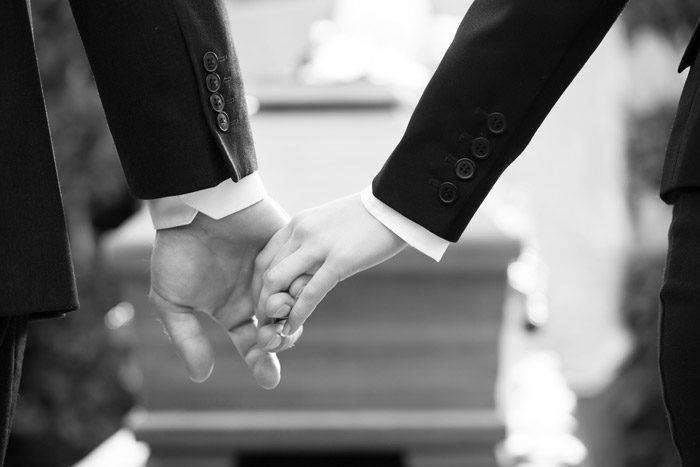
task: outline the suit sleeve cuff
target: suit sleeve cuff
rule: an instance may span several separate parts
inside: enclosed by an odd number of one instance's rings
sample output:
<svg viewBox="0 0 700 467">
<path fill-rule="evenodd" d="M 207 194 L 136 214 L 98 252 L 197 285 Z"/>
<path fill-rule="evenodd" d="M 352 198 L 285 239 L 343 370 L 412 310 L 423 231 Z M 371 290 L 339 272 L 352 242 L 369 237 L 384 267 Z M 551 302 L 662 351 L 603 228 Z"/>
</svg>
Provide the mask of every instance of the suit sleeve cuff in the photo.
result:
<svg viewBox="0 0 700 467">
<path fill-rule="evenodd" d="M 448 241 L 434 234 L 422 226 L 412 221 L 379 200 L 373 194 L 371 186 L 367 186 L 361 193 L 362 202 L 369 213 L 390 230 L 415 249 L 439 262 L 444 254 L 449 245 Z"/>
<path fill-rule="evenodd" d="M 157 230 L 171 228 L 190 224 L 199 212 L 217 220 L 247 208 L 264 199 L 268 195 L 257 171 L 235 183 L 230 178 L 214 187 L 185 194 L 145 201 L 147 206 L 154 226 Z"/>
</svg>

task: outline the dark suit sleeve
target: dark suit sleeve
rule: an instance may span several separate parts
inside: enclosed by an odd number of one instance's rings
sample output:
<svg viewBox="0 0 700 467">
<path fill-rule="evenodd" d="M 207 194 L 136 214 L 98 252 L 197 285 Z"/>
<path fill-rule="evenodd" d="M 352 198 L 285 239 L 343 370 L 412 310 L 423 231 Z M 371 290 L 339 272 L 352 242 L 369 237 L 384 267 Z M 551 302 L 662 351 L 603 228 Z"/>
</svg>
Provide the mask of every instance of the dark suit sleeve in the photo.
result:
<svg viewBox="0 0 700 467">
<path fill-rule="evenodd" d="M 476 0 L 461 23 L 455 38 L 421 98 L 401 141 L 373 182 L 373 192 L 378 199 L 437 235 L 451 241 L 456 241 L 502 172 L 524 149 L 555 103 L 595 49 L 621 12 L 627 0 Z"/>
<path fill-rule="evenodd" d="M 256 162 L 237 59 L 229 33 L 223 0 L 70 0 L 71 7 L 92 68 L 106 115 L 131 191 L 136 197 L 148 199 L 190 192 L 214 186 L 227 178 L 236 181 L 256 170 Z"/>
</svg>

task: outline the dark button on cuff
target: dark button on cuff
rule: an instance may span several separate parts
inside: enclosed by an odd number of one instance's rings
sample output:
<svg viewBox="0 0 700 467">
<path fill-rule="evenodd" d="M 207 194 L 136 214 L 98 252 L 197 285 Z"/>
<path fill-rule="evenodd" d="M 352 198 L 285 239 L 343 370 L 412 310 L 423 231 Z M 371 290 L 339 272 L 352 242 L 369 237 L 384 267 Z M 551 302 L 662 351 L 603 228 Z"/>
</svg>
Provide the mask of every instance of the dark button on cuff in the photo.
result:
<svg viewBox="0 0 700 467">
<path fill-rule="evenodd" d="M 228 131 L 229 127 L 230 127 L 230 123 L 228 115 L 224 112 L 219 112 L 216 117 L 218 126 L 221 131 L 224 132 Z"/>
<path fill-rule="evenodd" d="M 203 59 L 203 64 L 206 71 L 211 72 L 215 71 L 218 67 L 218 57 L 213 51 L 209 51 L 204 54 Z"/>
<path fill-rule="evenodd" d="M 438 191 L 439 197 L 442 202 L 446 204 L 451 204 L 457 199 L 458 193 L 457 187 L 453 184 L 449 182 L 443 182 L 439 187 Z"/>
<path fill-rule="evenodd" d="M 216 92 L 220 89 L 221 85 L 221 80 L 218 74 L 214 73 L 211 73 L 207 75 L 205 80 L 207 89 L 211 92 Z"/>
<path fill-rule="evenodd" d="M 487 121 L 487 126 L 490 132 L 494 134 L 500 134 L 504 132 L 507 127 L 506 118 L 502 113 L 494 112 L 489 115 Z"/>
<path fill-rule="evenodd" d="M 457 161 L 455 168 L 456 174 L 460 179 L 465 180 L 471 179 L 475 173 L 476 167 L 473 161 L 467 158 L 462 158 Z"/>
<path fill-rule="evenodd" d="M 211 106 L 213 110 L 217 112 L 221 112 L 223 110 L 225 105 L 224 100 L 222 95 L 218 93 L 213 93 L 210 97 L 209 101 Z"/>
<path fill-rule="evenodd" d="M 471 152 L 474 157 L 481 159 L 487 158 L 491 153 L 491 145 L 488 139 L 482 137 L 478 137 L 473 140 L 471 146 Z"/>
</svg>

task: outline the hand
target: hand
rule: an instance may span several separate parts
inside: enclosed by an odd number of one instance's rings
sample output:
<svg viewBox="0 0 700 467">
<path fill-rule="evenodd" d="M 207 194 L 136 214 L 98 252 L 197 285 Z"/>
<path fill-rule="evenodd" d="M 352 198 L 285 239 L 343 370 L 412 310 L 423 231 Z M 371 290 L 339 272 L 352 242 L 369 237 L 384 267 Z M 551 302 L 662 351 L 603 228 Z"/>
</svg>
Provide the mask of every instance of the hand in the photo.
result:
<svg viewBox="0 0 700 467">
<path fill-rule="evenodd" d="M 251 369 L 258 384 L 267 389 L 275 388 L 280 382 L 280 366 L 276 355 L 263 350 L 256 344 L 257 330 L 254 315 L 254 299 L 251 288 L 254 261 L 257 255 L 272 235 L 286 224 L 286 216 L 272 200 L 266 199 L 244 210 L 219 220 L 212 219 L 200 213 L 190 225 L 157 231 L 151 264 L 151 285 L 150 300 L 157 311 L 175 348 L 184 361 L 192 380 L 199 382 L 206 380 L 213 370 L 214 356 L 211 344 L 194 313 L 198 311 L 207 314 L 227 330 L 237 350 Z"/>
<path fill-rule="evenodd" d="M 399 253 L 407 244 L 367 212 L 358 194 L 300 213 L 284 228 L 277 232 L 259 255 L 256 262 L 254 291 L 260 290 L 256 314 L 261 325 L 257 342 L 269 350 L 280 351 L 292 346 L 299 336 L 301 327 L 327 293 L 341 281 L 384 261 Z M 287 318 L 286 324 L 274 324 L 273 320 Z"/>
</svg>

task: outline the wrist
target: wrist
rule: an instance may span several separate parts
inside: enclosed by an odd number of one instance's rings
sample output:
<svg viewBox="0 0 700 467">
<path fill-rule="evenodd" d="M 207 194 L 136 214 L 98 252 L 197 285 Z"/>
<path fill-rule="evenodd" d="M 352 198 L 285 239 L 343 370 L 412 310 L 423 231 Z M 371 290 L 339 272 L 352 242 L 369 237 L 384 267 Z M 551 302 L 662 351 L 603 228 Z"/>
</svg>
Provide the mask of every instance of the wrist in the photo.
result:
<svg viewBox="0 0 700 467">
<path fill-rule="evenodd" d="M 191 224 L 192 228 L 196 229 L 211 240 L 227 240 L 235 237 L 239 240 L 249 239 L 254 244 L 262 232 L 275 232 L 288 223 L 289 217 L 272 197 L 265 198 L 241 210 L 218 219 L 213 218 L 201 212 L 196 215 Z"/>
<path fill-rule="evenodd" d="M 266 191 L 261 178 L 257 171 L 235 182 L 228 179 L 213 187 L 190 193 L 145 201 L 156 231 L 184 225 L 191 223 L 199 211 L 214 219 L 220 219 L 249 207 L 267 197 Z"/>
<path fill-rule="evenodd" d="M 373 194 L 371 186 L 367 186 L 360 194 L 362 203 L 367 211 L 379 222 L 385 227 L 390 230 L 404 241 L 422 253 L 430 257 L 436 261 L 440 261 L 450 243 L 446 240 L 439 237 L 422 226 L 409 219 L 389 206 L 377 199 Z"/>
</svg>

